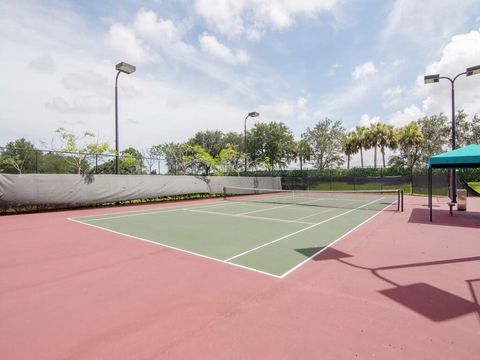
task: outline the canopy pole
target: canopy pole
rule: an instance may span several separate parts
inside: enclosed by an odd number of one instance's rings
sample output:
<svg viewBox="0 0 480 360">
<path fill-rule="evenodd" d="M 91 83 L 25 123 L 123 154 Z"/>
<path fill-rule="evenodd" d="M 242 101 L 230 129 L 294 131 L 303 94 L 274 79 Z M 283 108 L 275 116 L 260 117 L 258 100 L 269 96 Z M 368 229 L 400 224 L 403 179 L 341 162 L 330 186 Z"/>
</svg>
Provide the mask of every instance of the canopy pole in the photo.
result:
<svg viewBox="0 0 480 360">
<path fill-rule="evenodd" d="M 432 222 L 432 167 L 429 167 L 428 172 L 428 202 L 430 218 L 430 222 Z"/>
</svg>

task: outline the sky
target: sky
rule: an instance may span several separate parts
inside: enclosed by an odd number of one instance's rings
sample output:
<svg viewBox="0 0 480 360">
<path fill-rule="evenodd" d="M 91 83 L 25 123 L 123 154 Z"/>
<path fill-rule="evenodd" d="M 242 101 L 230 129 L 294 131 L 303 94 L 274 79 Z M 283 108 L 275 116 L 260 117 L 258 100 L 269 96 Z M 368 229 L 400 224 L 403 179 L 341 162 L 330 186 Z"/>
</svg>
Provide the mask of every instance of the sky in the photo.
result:
<svg viewBox="0 0 480 360">
<path fill-rule="evenodd" d="M 0 145 L 24 137 L 41 149 L 52 142 L 56 128 L 62 127 L 75 134 L 91 131 L 114 148 L 114 107 L 115 65 L 122 61 L 135 65 L 138 71 L 129 75 L 121 74 L 118 81 L 120 150 L 132 146 L 140 150 L 160 143 L 186 141 L 198 131 L 213 130 L 242 132 L 245 116 L 253 110 L 261 115 L 247 120 L 249 128 L 256 122 L 284 121 L 298 140 L 304 131 L 325 118 L 340 120 L 347 131 L 357 126 L 379 121 L 397 126 L 404 125 L 423 116 L 451 112 L 449 82 L 423 85 L 423 75 L 436 73 L 452 77 L 469 67 L 480 64 L 480 0 L 275 0 L 161 0 L 151 1 L 133 0 L 73 1 L 51 0 L 0 0 L 0 33 L 2 78 L 0 82 Z M 461 77 L 455 83 L 457 109 L 463 109 L 470 115 L 480 112 L 480 76 Z"/>
</svg>

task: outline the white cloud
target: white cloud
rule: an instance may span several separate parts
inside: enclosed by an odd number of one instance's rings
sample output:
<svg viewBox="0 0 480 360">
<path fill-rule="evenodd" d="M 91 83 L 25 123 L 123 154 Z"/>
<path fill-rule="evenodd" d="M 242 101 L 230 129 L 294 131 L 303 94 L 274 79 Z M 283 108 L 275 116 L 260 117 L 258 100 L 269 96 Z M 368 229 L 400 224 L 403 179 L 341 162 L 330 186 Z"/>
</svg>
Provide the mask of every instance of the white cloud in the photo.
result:
<svg viewBox="0 0 480 360">
<path fill-rule="evenodd" d="M 297 100 L 297 106 L 300 108 L 304 108 L 308 100 L 304 97 L 299 97 Z"/>
<path fill-rule="evenodd" d="M 282 100 L 269 104 L 259 105 L 259 112 L 267 114 L 267 118 L 268 117 L 274 118 L 278 116 L 283 117 L 292 116 L 295 112 L 296 105 L 295 102 L 287 100 Z M 262 116 L 262 118 L 264 117 L 266 116 Z"/>
<path fill-rule="evenodd" d="M 147 48 L 136 35 L 134 30 L 132 28 L 119 24 L 111 25 L 107 39 L 107 43 L 120 57 L 128 62 L 137 63 L 143 63 L 158 59 L 158 55 L 150 52 Z"/>
<path fill-rule="evenodd" d="M 444 0 L 396 0 L 386 20 L 387 25 L 383 32 L 382 37 L 385 42 L 391 42 L 393 37 L 400 37 L 408 39 L 409 42 L 413 42 L 423 46 L 428 42 L 431 48 L 435 48 L 443 43 L 444 39 L 449 37 L 461 30 L 472 13 L 479 9 L 479 4 L 477 0 L 464 0 L 460 1 Z"/>
<path fill-rule="evenodd" d="M 203 50 L 211 55 L 224 61 L 231 64 L 235 64 L 239 63 L 243 64 L 249 62 L 249 56 L 245 51 L 236 49 L 233 50 L 218 41 L 215 36 L 209 35 L 207 33 L 203 33 L 199 38 L 200 45 Z"/>
<path fill-rule="evenodd" d="M 383 94 L 384 101 L 383 103 L 383 107 L 386 108 L 390 108 L 399 104 L 403 95 L 404 95 L 405 89 L 405 88 L 400 86 L 396 86 L 396 87 L 386 89 Z"/>
<path fill-rule="evenodd" d="M 108 99 L 102 98 L 95 95 L 90 95 L 86 96 L 76 96 L 69 102 L 63 97 L 58 96 L 53 98 L 51 101 L 46 103 L 45 106 L 48 110 L 64 113 L 80 114 L 85 113 L 103 113 L 107 112 L 111 109 L 112 101 Z"/>
<path fill-rule="evenodd" d="M 332 65 L 330 69 L 327 73 L 327 76 L 331 77 L 336 75 L 338 70 L 342 67 L 342 65 L 337 63 L 336 63 Z"/>
<path fill-rule="evenodd" d="M 133 23 L 133 28 L 135 32 L 144 38 L 148 39 L 152 42 L 176 42 L 180 41 L 182 37 L 182 30 L 170 20 L 159 19 L 156 13 L 152 11 L 147 11 L 143 9 L 140 9 L 135 16 Z"/>
<path fill-rule="evenodd" d="M 396 127 L 401 127 L 413 121 L 415 121 L 424 116 L 425 116 L 424 112 L 417 107 L 417 106 L 413 104 L 407 107 L 402 111 L 398 111 L 393 114 L 388 122 L 392 125 Z"/>
<path fill-rule="evenodd" d="M 31 61 L 28 65 L 30 68 L 40 72 L 49 73 L 54 73 L 55 69 L 55 65 L 52 56 L 48 55 L 45 55 L 37 57 Z"/>
<path fill-rule="evenodd" d="M 402 65 L 406 63 L 406 60 L 402 58 L 403 59 L 396 59 L 391 63 L 395 66 L 399 66 Z"/>
<path fill-rule="evenodd" d="M 195 0 L 194 8 L 197 13 L 204 18 L 207 23 L 217 31 L 228 36 L 237 36 L 246 35 L 249 39 L 256 40 L 260 39 L 267 29 L 284 29 L 292 26 L 295 22 L 295 18 L 301 16 L 312 17 L 322 12 L 333 12 L 340 1 L 334 0 L 302 0 L 298 1 L 280 0 L 273 1 L 267 0 L 226 0 L 222 1 L 210 0 Z"/>
<path fill-rule="evenodd" d="M 367 62 L 360 65 L 356 66 L 353 72 L 352 73 L 352 77 L 356 80 L 364 79 L 368 76 L 377 72 L 377 70 L 375 66 L 372 62 Z"/>
<path fill-rule="evenodd" d="M 108 80 L 105 76 L 93 71 L 89 70 L 81 73 L 68 73 L 62 78 L 62 83 L 66 90 L 74 91 L 75 92 L 87 90 L 88 91 L 93 91 L 98 93 L 105 94 L 105 90 L 109 89 L 108 84 Z"/>
<path fill-rule="evenodd" d="M 371 117 L 367 114 L 366 113 L 362 115 L 358 124 L 358 126 L 368 127 L 373 124 L 381 122 L 380 121 L 380 117 L 378 116 Z"/>
<path fill-rule="evenodd" d="M 453 78 L 457 74 L 464 71 L 468 67 L 480 64 L 480 29 L 467 33 L 453 36 L 450 41 L 443 49 L 439 60 L 426 66 L 425 74 L 434 74 L 438 73 L 442 76 L 447 76 Z M 450 97 L 451 91 L 450 83 L 446 80 L 442 80 L 438 83 L 432 84 L 423 84 L 423 74 L 417 78 L 415 93 L 419 96 L 424 97 L 422 108 L 429 113 L 450 113 L 451 109 Z M 480 76 L 465 77 L 463 74 L 455 82 L 456 109 L 464 109 L 468 114 L 472 115 L 476 113 L 480 113 Z"/>
</svg>

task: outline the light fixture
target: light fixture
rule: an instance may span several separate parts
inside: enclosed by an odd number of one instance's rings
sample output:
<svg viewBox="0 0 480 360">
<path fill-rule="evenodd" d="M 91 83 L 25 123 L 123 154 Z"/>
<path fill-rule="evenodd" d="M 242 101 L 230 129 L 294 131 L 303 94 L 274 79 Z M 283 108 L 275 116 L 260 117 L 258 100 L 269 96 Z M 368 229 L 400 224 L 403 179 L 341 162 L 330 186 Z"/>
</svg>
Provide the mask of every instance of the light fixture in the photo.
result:
<svg viewBox="0 0 480 360">
<path fill-rule="evenodd" d="M 127 63 L 123 62 L 118 63 L 115 68 L 119 71 L 128 74 L 130 74 L 136 71 L 136 67 Z"/>
<path fill-rule="evenodd" d="M 466 69 L 466 76 L 469 76 L 476 75 L 480 74 L 480 65 L 475 66 L 471 67 L 470 67 Z"/>
<path fill-rule="evenodd" d="M 436 83 L 440 81 L 440 76 L 439 74 L 435 74 L 433 75 L 428 75 L 424 76 L 424 82 L 425 84 Z"/>
</svg>

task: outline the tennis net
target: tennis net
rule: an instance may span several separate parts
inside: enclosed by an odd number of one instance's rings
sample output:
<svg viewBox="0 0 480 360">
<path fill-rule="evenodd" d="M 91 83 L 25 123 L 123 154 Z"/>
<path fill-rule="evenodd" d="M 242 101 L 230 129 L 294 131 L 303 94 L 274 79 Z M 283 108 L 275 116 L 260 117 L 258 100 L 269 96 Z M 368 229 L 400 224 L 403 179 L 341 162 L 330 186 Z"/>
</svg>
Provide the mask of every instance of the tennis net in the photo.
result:
<svg viewBox="0 0 480 360">
<path fill-rule="evenodd" d="M 399 211 L 403 211 L 403 190 L 369 190 L 347 191 L 320 191 L 267 189 L 227 186 L 223 188 L 225 200 L 251 202 L 279 204 L 285 204 L 326 207 L 335 208 L 348 208 L 374 210 L 381 210 L 387 208 Z M 395 203 L 396 207 L 389 207 Z"/>
</svg>

